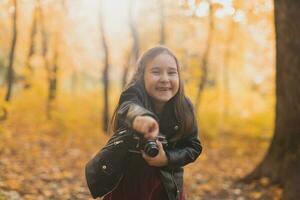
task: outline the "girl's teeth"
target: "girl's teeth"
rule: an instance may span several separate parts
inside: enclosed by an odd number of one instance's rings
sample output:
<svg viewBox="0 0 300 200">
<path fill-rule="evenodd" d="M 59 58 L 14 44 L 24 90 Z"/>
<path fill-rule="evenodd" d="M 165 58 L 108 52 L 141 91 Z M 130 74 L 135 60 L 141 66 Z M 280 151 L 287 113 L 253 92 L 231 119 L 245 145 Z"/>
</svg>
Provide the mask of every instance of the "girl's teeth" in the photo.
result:
<svg viewBox="0 0 300 200">
<path fill-rule="evenodd" d="M 163 91 L 167 91 L 169 89 L 165 88 L 158 88 L 158 90 Z"/>
</svg>

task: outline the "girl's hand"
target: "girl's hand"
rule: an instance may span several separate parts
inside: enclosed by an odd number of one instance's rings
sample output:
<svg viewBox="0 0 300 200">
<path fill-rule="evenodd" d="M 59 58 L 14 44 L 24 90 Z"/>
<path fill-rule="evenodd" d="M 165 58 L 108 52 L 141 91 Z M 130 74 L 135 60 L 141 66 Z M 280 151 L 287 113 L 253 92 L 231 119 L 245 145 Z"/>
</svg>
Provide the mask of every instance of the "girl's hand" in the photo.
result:
<svg viewBox="0 0 300 200">
<path fill-rule="evenodd" d="M 153 118 L 149 116 L 138 116 L 134 119 L 133 124 L 133 129 L 138 132 L 143 134 L 145 139 L 155 139 L 159 132 L 159 127 L 157 121 Z"/>
<path fill-rule="evenodd" d="M 157 156 L 155 157 L 151 157 L 145 154 L 145 153 L 142 149 L 141 152 L 142 150 L 142 155 L 143 157 L 150 166 L 152 166 L 161 167 L 167 165 L 168 161 L 168 159 L 162 145 L 160 141 L 157 140 L 156 142 L 159 148 L 159 152 Z"/>
</svg>

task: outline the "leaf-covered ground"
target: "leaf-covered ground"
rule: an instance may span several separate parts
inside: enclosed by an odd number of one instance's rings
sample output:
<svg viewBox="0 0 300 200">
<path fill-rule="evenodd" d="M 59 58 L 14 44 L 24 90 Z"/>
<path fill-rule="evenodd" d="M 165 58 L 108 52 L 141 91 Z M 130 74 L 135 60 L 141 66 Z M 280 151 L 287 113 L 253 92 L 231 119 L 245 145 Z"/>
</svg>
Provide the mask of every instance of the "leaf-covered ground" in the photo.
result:
<svg viewBox="0 0 300 200">
<path fill-rule="evenodd" d="M 0 200 L 9 199 L 60 199 L 91 199 L 90 195 L 87 189 L 84 177 L 84 166 L 87 161 L 104 143 L 107 138 L 96 133 L 92 135 L 78 134 L 63 134 L 53 131 L 38 133 L 26 132 L 25 129 L 13 127 L 11 132 L 1 132 L 0 137 Z M 270 186 L 267 177 L 251 184 L 234 183 L 234 182 L 248 173 L 260 160 L 263 156 L 268 144 L 268 140 L 249 138 L 248 137 L 225 133 L 218 138 L 210 139 L 202 138 L 204 149 L 203 153 L 196 162 L 185 167 L 185 187 L 188 195 L 188 199 L 193 200 L 204 199 L 210 200 L 235 199 L 239 200 L 254 199 L 280 199 L 281 194 L 281 190 L 275 186 Z"/>
</svg>

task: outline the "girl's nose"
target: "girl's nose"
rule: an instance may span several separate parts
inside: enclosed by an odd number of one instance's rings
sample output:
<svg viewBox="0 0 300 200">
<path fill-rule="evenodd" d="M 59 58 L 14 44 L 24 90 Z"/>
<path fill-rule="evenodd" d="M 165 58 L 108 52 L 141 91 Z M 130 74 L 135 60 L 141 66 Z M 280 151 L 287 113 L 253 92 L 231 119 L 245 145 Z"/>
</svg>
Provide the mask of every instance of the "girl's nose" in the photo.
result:
<svg viewBox="0 0 300 200">
<path fill-rule="evenodd" d="M 169 80 L 169 78 L 167 73 L 162 73 L 161 78 L 160 76 L 160 81 L 163 82 L 168 82 Z"/>
</svg>

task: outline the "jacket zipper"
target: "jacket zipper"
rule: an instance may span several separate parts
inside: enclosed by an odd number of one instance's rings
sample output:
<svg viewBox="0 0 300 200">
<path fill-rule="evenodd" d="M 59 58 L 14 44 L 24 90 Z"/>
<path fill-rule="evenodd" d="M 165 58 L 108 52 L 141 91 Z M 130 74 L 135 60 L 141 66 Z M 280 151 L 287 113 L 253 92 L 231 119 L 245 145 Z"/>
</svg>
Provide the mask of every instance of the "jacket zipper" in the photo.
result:
<svg viewBox="0 0 300 200">
<path fill-rule="evenodd" d="M 172 173 L 171 173 L 173 181 L 176 187 L 176 199 L 178 199 L 179 191 L 178 186 L 175 180 L 174 174 L 174 170 L 172 170 Z"/>
<path fill-rule="evenodd" d="M 119 144 L 125 142 L 123 140 L 120 140 L 116 141 L 109 145 L 106 145 L 103 149 L 113 146 L 115 146 Z M 111 192 L 112 191 L 118 186 L 124 175 L 122 175 L 113 189 L 108 192 L 107 193 L 102 196 L 104 196 Z"/>
<path fill-rule="evenodd" d="M 122 175 L 118 181 L 114 188 L 113 188 L 108 192 L 101 197 L 103 197 L 111 192 L 118 186 L 122 179 L 124 175 Z"/>
<path fill-rule="evenodd" d="M 115 146 L 119 144 L 125 142 L 123 140 L 119 140 L 117 141 L 116 141 L 110 144 L 105 146 L 105 147 L 102 148 L 105 149 L 112 146 Z"/>
<path fill-rule="evenodd" d="M 118 133 L 118 135 L 121 135 L 127 132 L 127 129 L 122 129 L 124 130 L 120 130 Z"/>
</svg>

